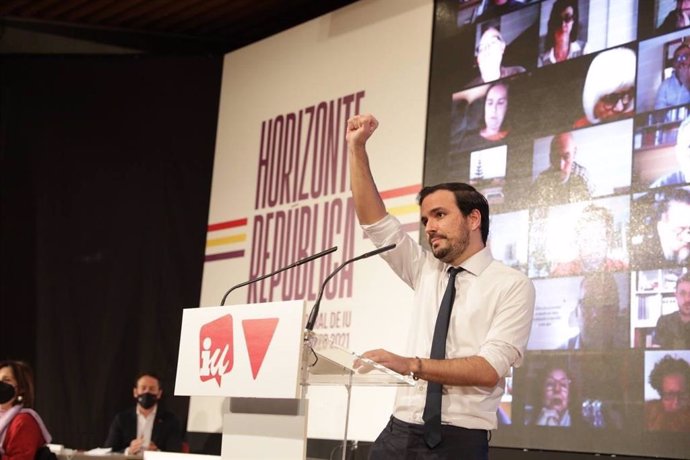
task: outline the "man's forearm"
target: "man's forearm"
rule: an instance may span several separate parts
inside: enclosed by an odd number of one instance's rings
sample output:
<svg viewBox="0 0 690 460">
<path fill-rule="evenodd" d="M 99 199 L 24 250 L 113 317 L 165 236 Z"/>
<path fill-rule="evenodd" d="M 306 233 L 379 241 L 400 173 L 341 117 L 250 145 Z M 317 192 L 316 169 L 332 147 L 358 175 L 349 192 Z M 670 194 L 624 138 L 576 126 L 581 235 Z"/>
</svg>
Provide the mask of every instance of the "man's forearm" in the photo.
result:
<svg viewBox="0 0 690 460">
<path fill-rule="evenodd" d="M 496 371 L 483 357 L 477 356 L 472 357 L 447 359 L 431 359 L 409 358 L 410 373 L 421 379 L 439 383 L 446 385 L 459 386 L 477 386 L 492 387 L 496 385 L 500 378 Z"/>
<path fill-rule="evenodd" d="M 351 175 L 351 186 L 355 210 L 360 224 L 371 224 L 376 222 L 385 217 L 386 213 L 385 206 L 376 186 L 370 169 L 368 157 L 364 146 L 350 148 L 349 156 Z"/>
</svg>

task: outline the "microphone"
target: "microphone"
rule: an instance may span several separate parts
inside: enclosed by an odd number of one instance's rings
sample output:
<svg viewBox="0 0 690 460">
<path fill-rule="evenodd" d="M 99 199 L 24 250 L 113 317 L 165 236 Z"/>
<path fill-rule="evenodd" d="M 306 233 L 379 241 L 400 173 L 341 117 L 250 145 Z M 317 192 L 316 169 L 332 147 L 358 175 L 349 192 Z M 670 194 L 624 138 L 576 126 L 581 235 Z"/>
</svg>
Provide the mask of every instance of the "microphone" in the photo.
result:
<svg viewBox="0 0 690 460">
<path fill-rule="evenodd" d="M 353 258 L 346 261 L 330 274 L 326 278 L 322 284 L 317 298 L 308 318 L 305 329 L 307 331 L 312 331 L 316 321 L 318 314 L 321 300 L 327 283 L 331 279 L 342 269 L 347 265 L 356 261 L 366 258 L 391 250 L 396 247 L 396 244 L 392 244 L 374 250 Z"/>
<path fill-rule="evenodd" d="M 225 293 L 221 301 L 220 305 L 223 306 L 227 297 L 233 290 L 265 279 L 287 270 L 294 268 L 301 265 L 323 257 L 336 251 L 339 247 L 335 246 L 318 253 L 299 260 L 287 266 L 254 279 L 243 282 L 232 287 Z"/>
</svg>

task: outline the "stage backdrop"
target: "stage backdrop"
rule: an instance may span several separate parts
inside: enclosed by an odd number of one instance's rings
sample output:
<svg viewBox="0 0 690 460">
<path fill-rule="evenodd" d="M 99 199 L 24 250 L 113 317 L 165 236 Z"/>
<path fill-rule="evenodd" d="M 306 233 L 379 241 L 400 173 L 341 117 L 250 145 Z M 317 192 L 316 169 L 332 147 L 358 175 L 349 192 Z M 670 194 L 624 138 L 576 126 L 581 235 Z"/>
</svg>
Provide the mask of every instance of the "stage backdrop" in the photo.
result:
<svg viewBox="0 0 690 460">
<path fill-rule="evenodd" d="M 399 217 L 416 239 L 418 235 L 418 209 L 415 202 L 422 174 L 433 5 L 432 0 L 364 0 L 225 56 L 203 281 L 200 306 L 218 306 L 227 288 L 333 246 L 339 246 L 336 253 L 265 281 L 232 292 L 225 305 L 305 299 L 308 312 L 313 305 L 323 279 L 347 259 L 373 249 L 358 227 L 351 202 L 344 130 L 346 118 L 356 113 L 374 113 L 381 124 L 370 144 L 372 167 L 389 211 Z M 315 331 L 358 353 L 381 346 L 403 354 L 412 293 L 377 256 L 349 266 L 332 279 L 325 292 Z M 395 389 L 356 388 L 353 392 L 349 435 L 351 439 L 372 440 L 389 418 Z M 309 438 L 339 439 L 343 434 L 347 391 L 342 387 L 310 387 Z M 190 432 L 220 432 L 223 397 L 192 397 L 188 425 Z M 268 347 L 267 354 L 281 352 L 275 347 Z"/>
</svg>

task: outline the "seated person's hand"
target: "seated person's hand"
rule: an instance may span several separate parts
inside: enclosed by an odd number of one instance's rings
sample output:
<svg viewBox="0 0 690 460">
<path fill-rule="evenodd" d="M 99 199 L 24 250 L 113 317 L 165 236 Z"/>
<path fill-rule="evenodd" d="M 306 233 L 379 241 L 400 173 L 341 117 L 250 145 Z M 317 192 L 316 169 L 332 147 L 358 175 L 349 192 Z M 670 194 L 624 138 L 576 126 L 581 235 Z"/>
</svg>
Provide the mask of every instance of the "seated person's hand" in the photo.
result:
<svg viewBox="0 0 690 460">
<path fill-rule="evenodd" d="M 129 446 L 127 449 L 126 454 L 135 455 L 136 455 L 142 452 L 143 437 L 140 437 L 135 439 L 131 441 Z"/>
<path fill-rule="evenodd" d="M 153 451 L 157 451 L 159 450 L 155 443 L 151 441 L 146 450 Z"/>
</svg>

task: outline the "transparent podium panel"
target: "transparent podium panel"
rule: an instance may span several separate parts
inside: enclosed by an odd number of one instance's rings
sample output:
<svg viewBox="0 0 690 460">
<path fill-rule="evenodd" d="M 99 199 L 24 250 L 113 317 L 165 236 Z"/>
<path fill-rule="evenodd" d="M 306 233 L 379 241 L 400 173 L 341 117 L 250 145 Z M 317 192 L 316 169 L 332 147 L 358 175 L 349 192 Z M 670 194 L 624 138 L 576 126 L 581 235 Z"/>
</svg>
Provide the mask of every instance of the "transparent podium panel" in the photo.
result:
<svg viewBox="0 0 690 460">
<path fill-rule="evenodd" d="M 401 374 L 361 356 L 328 340 L 318 340 L 315 334 L 309 332 L 305 342 L 303 364 L 307 371 L 303 373 L 302 384 L 308 385 L 385 386 L 415 386 L 417 382 L 410 376 Z M 360 362 L 361 366 L 354 368 L 356 360 Z"/>
</svg>

